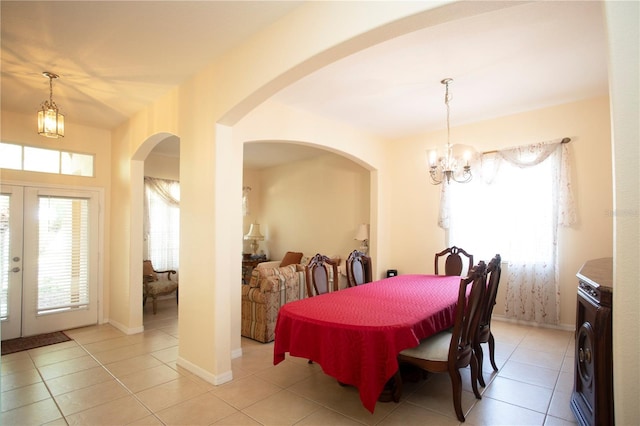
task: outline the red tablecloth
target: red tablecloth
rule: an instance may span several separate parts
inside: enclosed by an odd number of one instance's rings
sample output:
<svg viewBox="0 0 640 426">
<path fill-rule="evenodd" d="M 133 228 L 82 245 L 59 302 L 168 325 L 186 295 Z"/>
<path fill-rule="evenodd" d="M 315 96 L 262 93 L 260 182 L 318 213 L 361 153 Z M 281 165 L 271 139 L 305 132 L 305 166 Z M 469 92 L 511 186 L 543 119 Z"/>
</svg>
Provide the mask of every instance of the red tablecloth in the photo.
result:
<svg viewBox="0 0 640 426">
<path fill-rule="evenodd" d="M 420 340 L 453 325 L 460 281 L 460 277 L 425 275 L 402 275 L 286 304 L 280 308 L 275 331 L 274 365 L 284 360 L 286 351 L 291 355 L 312 360 L 320 365 L 325 373 L 344 383 L 356 386 L 359 390 L 361 401 L 368 410 L 373 412 L 378 398 L 386 383 L 398 369 L 397 356 L 400 351 L 418 345 Z"/>
</svg>

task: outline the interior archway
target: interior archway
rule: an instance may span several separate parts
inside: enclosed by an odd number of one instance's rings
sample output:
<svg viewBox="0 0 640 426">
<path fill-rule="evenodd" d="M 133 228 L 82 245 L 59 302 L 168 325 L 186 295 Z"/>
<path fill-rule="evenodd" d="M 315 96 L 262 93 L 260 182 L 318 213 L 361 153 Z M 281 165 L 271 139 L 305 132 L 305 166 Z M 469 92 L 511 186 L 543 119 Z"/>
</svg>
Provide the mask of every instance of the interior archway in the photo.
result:
<svg viewBox="0 0 640 426">
<path fill-rule="evenodd" d="M 143 217 L 145 161 L 156 147 L 163 145 L 173 145 L 174 154 L 177 146 L 177 154 L 179 158 L 179 137 L 169 133 L 157 133 L 146 139 L 138 148 L 132 156 L 131 163 L 131 235 L 137 237 L 132 239 L 130 273 L 130 313 L 132 333 L 142 331 L 143 329 L 142 280 L 143 244 L 144 244 Z"/>
</svg>

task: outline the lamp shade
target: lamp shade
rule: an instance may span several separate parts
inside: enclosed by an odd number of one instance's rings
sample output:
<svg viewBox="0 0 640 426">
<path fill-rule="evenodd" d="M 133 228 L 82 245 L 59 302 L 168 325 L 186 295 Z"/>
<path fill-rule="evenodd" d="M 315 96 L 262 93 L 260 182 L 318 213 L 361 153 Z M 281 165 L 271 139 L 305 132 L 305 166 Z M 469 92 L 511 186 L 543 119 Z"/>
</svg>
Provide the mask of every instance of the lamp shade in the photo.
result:
<svg viewBox="0 0 640 426">
<path fill-rule="evenodd" d="M 46 71 L 42 74 L 49 79 L 50 94 L 49 99 L 43 102 L 39 111 L 38 112 L 38 133 L 41 135 L 52 138 L 64 137 L 64 115 L 60 113 L 57 105 L 53 100 L 53 93 L 52 84 L 53 80 L 60 77 L 56 74 Z"/>
<path fill-rule="evenodd" d="M 249 231 L 244 237 L 245 240 L 264 240 L 264 236 L 260 233 L 260 226 L 258 223 L 254 223 L 250 225 L 250 227 Z"/>
<path fill-rule="evenodd" d="M 64 115 L 59 112 L 57 108 L 44 108 L 38 111 L 38 133 L 41 135 L 52 138 L 64 137 Z"/>
<path fill-rule="evenodd" d="M 369 225 L 367 224 L 360 224 L 357 231 L 355 236 L 354 239 L 360 241 L 364 241 L 369 239 Z"/>
</svg>

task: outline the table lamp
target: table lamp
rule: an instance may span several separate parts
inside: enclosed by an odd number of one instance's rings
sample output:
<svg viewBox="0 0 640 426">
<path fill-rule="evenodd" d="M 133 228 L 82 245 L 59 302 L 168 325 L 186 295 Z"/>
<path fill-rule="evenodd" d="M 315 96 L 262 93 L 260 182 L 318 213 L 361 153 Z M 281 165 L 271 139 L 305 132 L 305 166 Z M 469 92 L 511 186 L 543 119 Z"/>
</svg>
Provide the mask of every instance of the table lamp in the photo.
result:
<svg viewBox="0 0 640 426">
<path fill-rule="evenodd" d="M 368 247 L 369 233 L 369 224 L 360 224 L 358 228 L 357 232 L 354 238 L 356 240 L 361 241 L 360 251 L 368 255 L 369 245 Z"/>
<path fill-rule="evenodd" d="M 259 245 L 258 241 L 264 240 L 264 236 L 260 232 L 260 226 L 257 222 L 250 225 L 249 232 L 244 236 L 244 240 L 248 240 L 251 241 L 250 245 L 253 255 L 256 255 Z"/>
</svg>

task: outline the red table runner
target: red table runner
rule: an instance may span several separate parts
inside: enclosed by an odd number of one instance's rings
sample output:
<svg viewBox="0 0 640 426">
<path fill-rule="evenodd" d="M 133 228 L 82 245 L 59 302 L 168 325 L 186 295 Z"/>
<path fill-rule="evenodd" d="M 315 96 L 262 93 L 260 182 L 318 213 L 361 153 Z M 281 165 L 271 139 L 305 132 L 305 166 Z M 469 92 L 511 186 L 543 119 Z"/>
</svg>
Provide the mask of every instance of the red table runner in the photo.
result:
<svg viewBox="0 0 640 426">
<path fill-rule="evenodd" d="M 368 410 L 373 412 L 378 398 L 385 384 L 398 370 L 397 354 L 407 348 L 417 346 L 421 340 L 453 325 L 460 281 L 459 276 L 402 275 L 346 289 L 285 304 L 280 308 L 275 331 L 274 365 L 284 360 L 286 351 L 291 355 L 312 360 L 320 365 L 325 373 L 343 383 L 356 386 L 359 390 L 361 401 Z"/>
</svg>

